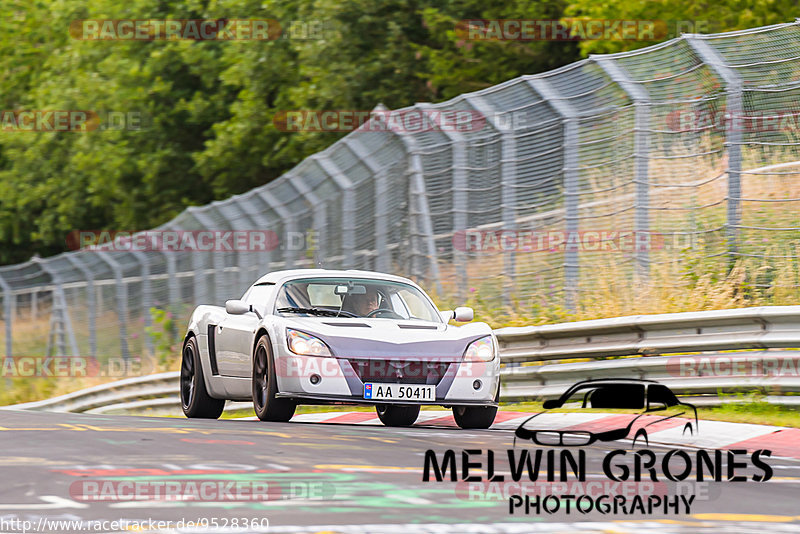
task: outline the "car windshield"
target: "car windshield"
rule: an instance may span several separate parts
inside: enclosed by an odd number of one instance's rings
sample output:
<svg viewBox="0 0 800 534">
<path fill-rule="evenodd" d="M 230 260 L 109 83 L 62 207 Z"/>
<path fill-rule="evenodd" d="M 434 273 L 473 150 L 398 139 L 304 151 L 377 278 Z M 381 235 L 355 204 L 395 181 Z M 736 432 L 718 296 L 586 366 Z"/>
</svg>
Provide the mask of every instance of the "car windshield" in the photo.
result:
<svg viewBox="0 0 800 534">
<path fill-rule="evenodd" d="M 283 316 L 291 315 L 327 317 L 359 317 L 414 320 L 442 322 L 438 312 L 426 295 L 416 288 L 404 283 L 372 279 L 350 278 L 309 278 L 289 281 L 280 288 L 276 303 L 276 313 Z"/>
</svg>

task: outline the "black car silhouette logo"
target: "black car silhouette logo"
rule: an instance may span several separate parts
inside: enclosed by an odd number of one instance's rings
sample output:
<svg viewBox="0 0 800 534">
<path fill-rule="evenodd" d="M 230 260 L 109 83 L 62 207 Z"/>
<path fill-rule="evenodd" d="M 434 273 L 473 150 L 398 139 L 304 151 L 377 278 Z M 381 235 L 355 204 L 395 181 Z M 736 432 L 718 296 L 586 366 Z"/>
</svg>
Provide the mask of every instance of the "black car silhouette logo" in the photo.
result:
<svg viewBox="0 0 800 534">
<path fill-rule="evenodd" d="M 515 430 L 515 438 L 532 441 L 541 446 L 586 446 L 598 441 L 606 442 L 632 438 L 634 447 L 638 441 L 649 445 L 648 431 L 654 428 L 664 429 L 664 421 L 674 420 L 670 423 L 683 424 L 683 435 L 696 435 L 698 431 L 697 410 L 693 405 L 680 401 L 668 387 L 655 381 L 632 379 L 614 379 L 588 380 L 576 383 L 558 398 L 545 401 L 543 407 L 545 411 L 529 417 Z M 544 418 L 536 419 L 543 414 L 561 412 L 600 413 L 620 416 L 591 420 L 584 424 L 572 425 L 566 428 L 548 428 Z M 689 421 L 682 423 L 684 417 L 689 417 Z M 598 424 L 602 424 L 604 428 L 598 430 Z"/>
</svg>

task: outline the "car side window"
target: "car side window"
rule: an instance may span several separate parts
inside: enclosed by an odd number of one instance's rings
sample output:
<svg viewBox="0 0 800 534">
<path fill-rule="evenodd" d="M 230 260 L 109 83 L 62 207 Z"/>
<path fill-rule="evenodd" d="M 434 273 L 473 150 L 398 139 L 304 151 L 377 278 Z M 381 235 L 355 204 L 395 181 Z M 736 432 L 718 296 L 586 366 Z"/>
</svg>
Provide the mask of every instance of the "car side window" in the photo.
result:
<svg viewBox="0 0 800 534">
<path fill-rule="evenodd" d="M 271 285 L 255 285 L 249 289 L 243 298 L 246 304 L 250 304 L 260 310 L 264 310 L 267 303 L 275 286 L 270 284 Z"/>
<path fill-rule="evenodd" d="M 664 408 L 677 405 L 679 402 L 677 398 L 671 390 L 665 386 L 658 384 L 651 384 L 648 388 L 648 409 L 655 409 Z"/>
<path fill-rule="evenodd" d="M 410 315 L 402 299 L 398 293 L 392 293 L 390 297 L 391 305 L 393 311 L 405 319 L 409 319 Z"/>
<path fill-rule="evenodd" d="M 590 403 L 592 408 L 621 409 L 644 409 L 644 386 L 637 384 L 614 384 L 601 386 L 594 390 L 589 398 Z"/>
<path fill-rule="evenodd" d="M 429 320 L 436 320 L 436 318 L 430 316 L 430 308 L 422 301 L 420 296 L 415 294 L 410 291 L 401 288 L 397 293 L 401 298 L 405 306 L 413 317 L 421 318 Z"/>
</svg>

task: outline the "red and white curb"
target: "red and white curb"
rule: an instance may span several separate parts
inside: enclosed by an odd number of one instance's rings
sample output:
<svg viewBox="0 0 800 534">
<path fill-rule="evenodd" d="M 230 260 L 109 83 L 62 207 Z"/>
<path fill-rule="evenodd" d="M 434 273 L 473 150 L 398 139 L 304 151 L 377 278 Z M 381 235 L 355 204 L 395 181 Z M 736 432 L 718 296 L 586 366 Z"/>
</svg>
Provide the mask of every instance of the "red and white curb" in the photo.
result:
<svg viewBox="0 0 800 534">
<path fill-rule="evenodd" d="M 769 449 L 775 457 L 800 458 L 800 429 L 775 426 L 700 420 L 695 435 L 683 434 L 684 425 L 691 420 L 683 418 L 673 418 L 653 424 L 648 429 L 649 442 L 654 444 L 684 446 L 712 449 L 745 449 L 750 450 Z M 542 413 L 537 418 L 537 426 L 545 426 L 549 429 L 558 430 L 580 425 L 581 429 L 602 431 L 617 428 L 629 421 L 631 416 L 622 414 Z M 382 425 L 375 412 L 328 412 L 296 415 L 290 421 L 294 423 L 310 423 L 368 425 Z M 421 428 L 458 428 L 450 410 L 421 411 L 414 427 Z M 526 412 L 498 411 L 492 430 L 515 430 L 524 420 L 535 414 Z"/>
</svg>

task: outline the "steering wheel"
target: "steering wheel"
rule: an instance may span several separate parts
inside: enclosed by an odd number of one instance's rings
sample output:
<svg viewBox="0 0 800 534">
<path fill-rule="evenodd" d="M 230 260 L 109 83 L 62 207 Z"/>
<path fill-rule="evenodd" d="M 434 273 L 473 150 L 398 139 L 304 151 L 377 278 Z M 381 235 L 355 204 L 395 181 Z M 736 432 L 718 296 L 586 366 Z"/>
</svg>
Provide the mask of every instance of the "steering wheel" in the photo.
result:
<svg viewBox="0 0 800 534">
<path fill-rule="evenodd" d="M 384 317 L 388 318 L 399 319 L 404 318 L 398 314 L 390 309 L 380 308 L 369 312 L 365 317 L 370 318 L 377 317 L 380 313 L 384 314 Z"/>
</svg>

